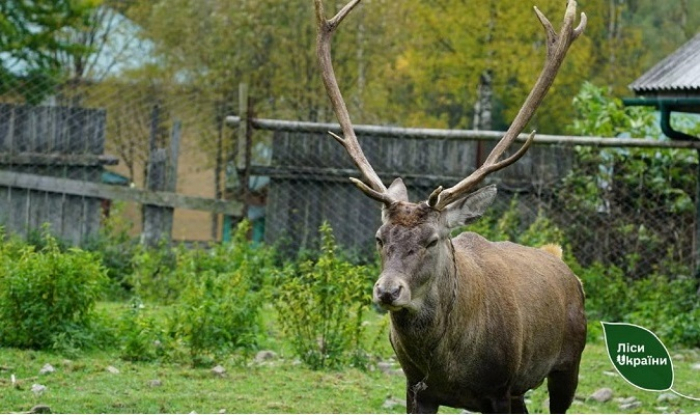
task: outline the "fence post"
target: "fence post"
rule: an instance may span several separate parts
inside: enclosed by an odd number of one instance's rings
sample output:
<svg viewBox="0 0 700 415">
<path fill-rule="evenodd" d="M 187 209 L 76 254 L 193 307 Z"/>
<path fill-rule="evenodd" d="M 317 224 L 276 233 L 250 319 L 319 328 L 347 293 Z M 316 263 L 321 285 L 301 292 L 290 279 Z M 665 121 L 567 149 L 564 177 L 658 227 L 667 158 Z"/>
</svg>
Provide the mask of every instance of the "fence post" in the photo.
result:
<svg viewBox="0 0 700 415">
<path fill-rule="evenodd" d="M 151 130 L 150 145 L 151 151 L 149 157 L 147 169 L 146 189 L 152 191 L 169 191 L 174 192 L 176 188 L 177 172 L 177 162 L 179 153 L 180 133 L 180 123 L 176 122 L 173 127 L 170 143 L 170 150 L 169 155 L 166 149 L 157 147 L 157 134 L 159 119 L 159 110 L 157 106 L 153 110 Z M 142 242 L 148 246 L 156 246 L 163 240 L 170 244 L 172 237 L 172 232 L 174 208 L 149 205 L 144 205 L 144 222 L 142 234 Z"/>
<path fill-rule="evenodd" d="M 238 131 L 236 143 L 236 153 L 234 171 L 232 172 L 227 171 L 227 174 L 238 174 L 239 169 L 246 169 L 246 166 L 249 161 L 247 146 L 251 118 L 249 112 L 248 84 L 244 83 L 239 83 L 239 95 L 238 110 L 241 121 L 238 126 Z M 228 214 L 223 217 L 222 241 L 227 242 L 231 241 L 232 237 L 232 228 L 234 225 L 234 218 Z M 242 177 L 238 177 L 239 184 L 243 189 L 247 189 L 248 183 L 243 181 L 248 179 Z M 247 214 L 247 208 L 246 201 L 243 200 L 244 207 L 242 211 L 242 217 L 245 218 Z M 230 181 L 226 180 L 227 184 Z"/>
</svg>

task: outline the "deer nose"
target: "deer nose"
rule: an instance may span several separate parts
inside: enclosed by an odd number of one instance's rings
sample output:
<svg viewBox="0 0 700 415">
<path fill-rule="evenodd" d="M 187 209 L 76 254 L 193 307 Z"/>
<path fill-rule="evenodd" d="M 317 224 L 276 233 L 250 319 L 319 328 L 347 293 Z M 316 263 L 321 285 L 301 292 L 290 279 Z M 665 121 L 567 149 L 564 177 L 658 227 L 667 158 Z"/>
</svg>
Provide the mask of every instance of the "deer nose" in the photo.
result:
<svg viewBox="0 0 700 415">
<path fill-rule="evenodd" d="M 378 284 L 375 288 L 375 294 L 377 299 L 383 304 L 391 305 L 395 301 L 399 298 L 402 288 L 401 284 L 394 287 L 383 287 Z"/>
</svg>

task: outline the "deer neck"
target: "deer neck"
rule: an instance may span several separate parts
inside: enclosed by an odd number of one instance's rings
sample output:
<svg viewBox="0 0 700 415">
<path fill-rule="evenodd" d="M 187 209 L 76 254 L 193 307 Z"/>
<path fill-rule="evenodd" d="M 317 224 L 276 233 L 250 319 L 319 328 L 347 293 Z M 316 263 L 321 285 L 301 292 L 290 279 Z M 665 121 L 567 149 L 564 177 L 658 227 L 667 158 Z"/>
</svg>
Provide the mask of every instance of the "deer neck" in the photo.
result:
<svg viewBox="0 0 700 415">
<path fill-rule="evenodd" d="M 459 268 L 452 243 L 449 240 L 449 249 L 443 266 L 437 268 L 425 290 L 419 307 L 414 310 L 404 309 L 390 312 L 392 324 L 401 337 L 406 337 L 406 340 L 421 342 L 430 342 L 434 339 L 442 339 L 445 333 L 453 323 L 453 315 L 459 307 L 460 297 L 460 283 L 458 273 Z"/>
</svg>

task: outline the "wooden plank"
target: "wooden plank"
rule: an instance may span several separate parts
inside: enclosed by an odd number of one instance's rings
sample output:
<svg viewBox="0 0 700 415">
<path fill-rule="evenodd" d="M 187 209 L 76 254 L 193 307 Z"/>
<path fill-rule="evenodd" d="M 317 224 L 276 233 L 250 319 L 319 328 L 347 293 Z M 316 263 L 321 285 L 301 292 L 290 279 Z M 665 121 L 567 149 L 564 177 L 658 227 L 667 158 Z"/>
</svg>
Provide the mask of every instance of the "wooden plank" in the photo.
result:
<svg viewBox="0 0 700 415">
<path fill-rule="evenodd" d="M 51 165 L 90 166 L 117 165 L 119 161 L 118 157 L 107 155 L 79 154 L 43 153 L 34 153 L 30 152 L 16 153 L 0 152 L 0 165 L 6 164 L 17 165 L 29 165 L 36 166 Z"/>
<path fill-rule="evenodd" d="M 213 199 L 182 195 L 170 192 L 157 191 L 151 192 L 133 188 L 123 187 L 90 182 L 6 171 L 0 171 L 0 186 L 12 187 L 16 191 L 26 191 L 22 189 L 29 189 L 105 199 L 110 199 L 131 201 L 143 204 L 148 204 L 167 207 L 206 211 L 234 215 L 241 215 L 241 204 L 236 201 Z"/>
<path fill-rule="evenodd" d="M 106 125 L 106 111 L 101 109 L 92 109 L 88 111 L 88 118 L 89 124 L 86 130 L 86 154 L 99 155 L 104 152 L 106 131 L 105 133 Z"/>
<path fill-rule="evenodd" d="M 4 104 L 0 104 L 0 151 L 11 151 L 12 147 L 11 147 L 13 131 L 14 131 L 14 116 L 13 105 Z"/>
<path fill-rule="evenodd" d="M 98 236 L 102 217 L 102 200 L 88 197 L 83 197 L 83 215 L 84 221 L 83 236 L 83 241 L 89 240 Z M 102 169 L 98 167 L 88 167 L 82 168 L 84 170 L 84 180 L 94 183 L 100 183 L 101 177 Z"/>
<path fill-rule="evenodd" d="M 6 224 L 8 233 L 16 234 L 24 238 L 27 238 L 28 216 L 28 208 L 29 192 L 24 189 L 9 189 L 10 195 L 9 211 L 10 211 L 9 219 Z"/>
<path fill-rule="evenodd" d="M 505 132 L 474 130 L 452 130 L 421 128 L 405 128 L 359 124 L 353 126 L 357 135 L 370 135 L 376 138 L 393 137 L 433 139 L 448 139 L 462 141 L 499 141 Z M 609 137 L 565 136 L 537 134 L 534 140 L 535 144 L 558 144 L 568 146 L 618 147 L 700 149 L 700 141 L 663 141 L 650 138 L 640 139 Z M 255 129 L 266 130 L 325 134 L 328 130 L 338 133 L 340 130 L 338 124 L 262 119 L 253 119 L 252 123 Z M 235 116 L 229 116 L 225 119 L 228 125 L 235 126 L 240 123 L 240 118 Z M 528 133 L 522 133 L 516 141 L 523 142 L 527 140 Z"/>
</svg>

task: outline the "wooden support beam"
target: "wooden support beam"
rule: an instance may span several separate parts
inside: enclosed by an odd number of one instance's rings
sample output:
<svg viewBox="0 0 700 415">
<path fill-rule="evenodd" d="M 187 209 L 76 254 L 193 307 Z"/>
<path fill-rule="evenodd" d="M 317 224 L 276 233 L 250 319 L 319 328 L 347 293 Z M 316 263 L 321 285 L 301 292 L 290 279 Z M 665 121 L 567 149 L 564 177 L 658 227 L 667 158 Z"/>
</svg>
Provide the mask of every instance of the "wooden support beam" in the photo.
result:
<svg viewBox="0 0 700 415">
<path fill-rule="evenodd" d="M 181 195 L 176 193 L 160 191 L 145 191 L 140 189 L 124 187 L 84 181 L 21 173 L 0 170 L 0 186 L 34 190 L 113 200 L 122 200 L 157 206 L 195 210 L 199 210 L 232 215 L 240 215 L 242 208 L 240 202 Z"/>
</svg>

